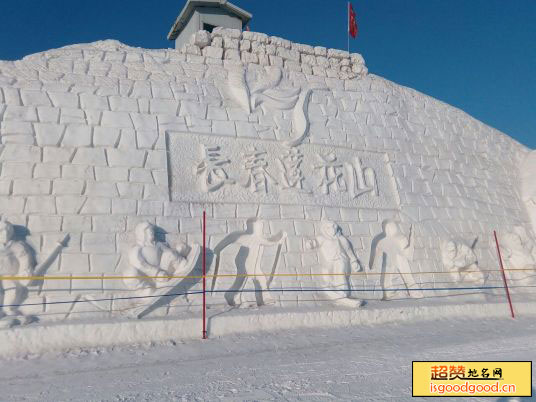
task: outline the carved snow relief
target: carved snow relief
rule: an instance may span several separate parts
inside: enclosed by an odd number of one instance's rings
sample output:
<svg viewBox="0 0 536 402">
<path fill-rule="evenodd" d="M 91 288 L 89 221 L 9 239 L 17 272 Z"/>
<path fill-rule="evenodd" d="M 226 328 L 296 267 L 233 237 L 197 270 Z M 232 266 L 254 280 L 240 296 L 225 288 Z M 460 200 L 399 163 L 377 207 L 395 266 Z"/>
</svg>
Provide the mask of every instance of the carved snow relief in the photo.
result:
<svg viewBox="0 0 536 402">
<path fill-rule="evenodd" d="M 129 266 L 124 273 L 126 279 L 124 279 L 125 284 L 129 289 L 138 290 L 142 289 L 148 294 L 152 295 L 162 286 L 169 287 L 171 281 L 176 279 L 169 277 L 178 276 L 181 281 L 180 277 L 188 274 L 192 269 L 192 262 L 195 262 L 193 258 L 188 258 L 192 251 L 190 247 L 183 243 L 179 243 L 173 248 L 163 242 L 156 241 L 154 226 L 148 222 L 143 222 L 138 224 L 135 230 L 136 239 L 136 243 L 130 250 L 128 254 Z"/>
<path fill-rule="evenodd" d="M 400 290 L 398 285 L 394 285 L 397 278 L 402 280 L 404 288 L 408 291 L 409 296 L 415 298 L 419 298 L 424 297 L 419 285 L 415 279 L 412 272 L 411 265 L 414 255 L 415 242 L 413 238 L 413 227 L 410 227 L 410 232 L 408 236 L 404 235 L 396 222 L 388 220 L 383 222 L 383 232 L 375 243 L 375 246 L 371 253 L 370 268 L 382 273 L 383 300 L 390 298 Z"/>
<path fill-rule="evenodd" d="M 21 311 L 20 306 L 26 298 L 30 287 L 40 287 L 42 281 L 35 278 L 43 275 L 51 264 L 58 256 L 65 244 L 69 238 L 68 234 L 60 243 L 59 241 L 54 249 L 47 258 L 38 265 L 36 263 L 33 250 L 24 240 L 16 239 L 14 227 L 10 222 L 2 218 L 0 221 L 0 276 L 5 277 L 0 282 L 0 293 L 3 297 L 1 305 L 0 316 L 0 327 L 11 327 L 15 325 L 22 325 L 37 321 L 37 317 L 30 315 L 26 315 Z M 27 279 L 16 279 L 20 277 L 30 277 Z"/>
<path fill-rule="evenodd" d="M 156 227 L 148 222 L 139 222 L 134 231 L 135 241 L 125 254 L 125 258 L 128 264 L 121 274 L 125 289 L 105 294 L 87 294 L 82 296 L 83 300 L 89 302 L 100 311 L 108 313 L 122 315 L 132 318 L 143 318 L 159 308 L 167 306 L 175 297 L 182 297 L 187 304 L 189 301 L 187 295 L 189 289 L 198 281 L 198 277 L 192 276 L 192 272 L 196 269 L 201 249 L 198 244 L 189 245 L 179 241 L 172 247 L 167 242 L 157 239 Z M 109 308 L 111 300 L 113 307 Z"/>
<path fill-rule="evenodd" d="M 226 184 L 233 184 L 236 182 L 230 179 L 224 167 L 229 164 L 230 160 L 221 158 L 220 150 L 219 146 L 210 147 L 202 146 L 202 160 L 198 163 L 196 173 L 199 178 L 200 176 L 201 190 L 204 192 L 211 192 L 219 189 Z"/>
<path fill-rule="evenodd" d="M 247 221 L 246 230 L 233 232 L 228 235 L 219 242 L 214 249 L 215 260 L 214 269 L 214 275 L 211 288 L 212 292 L 216 289 L 222 252 L 231 245 L 237 246 L 238 250 L 235 256 L 236 279 L 225 296 L 229 305 L 243 308 L 254 307 L 276 303 L 269 291 L 269 283 L 277 268 L 281 253 L 281 248 L 286 238 L 286 232 L 280 232 L 272 236 L 264 235 L 264 222 L 256 218 L 252 218 Z M 278 247 L 275 256 L 270 272 L 263 270 L 261 262 L 263 251 L 267 247 Z"/>
<path fill-rule="evenodd" d="M 351 273 L 363 270 L 362 265 L 359 260 L 350 241 L 343 235 L 340 227 L 335 222 L 327 221 L 323 221 L 321 229 L 321 235 L 307 244 L 310 249 L 319 248 L 322 259 L 322 273 L 325 274 L 322 279 L 327 288 L 323 293 L 323 296 L 336 302 L 337 304 L 349 307 L 358 307 L 364 304 L 362 301 L 353 297 L 351 292 L 352 286 Z"/>
<path fill-rule="evenodd" d="M 516 227 L 514 231 L 506 233 L 500 237 L 500 244 L 502 255 L 509 279 L 515 282 L 522 281 L 532 276 L 533 281 L 536 273 L 536 247 L 534 243 L 528 236 L 524 228 L 520 227 Z"/>
<path fill-rule="evenodd" d="M 468 244 L 462 240 L 452 239 L 451 240 L 445 241 L 441 244 L 441 252 L 443 265 L 451 274 L 454 281 L 460 283 L 471 282 L 481 284 L 485 283 L 486 277 L 483 272 L 479 269 L 477 256 L 474 252 L 474 247 L 477 240 L 476 238 L 471 245 Z"/>
<path fill-rule="evenodd" d="M 322 145 L 306 144 L 289 149 L 275 141 L 240 139 L 208 135 L 195 135 L 183 133 L 169 133 L 169 171 L 171 175 L 171 200 L 176 201 L 205 202 L 242 202 L 355 207 L 365 207 L 379 209 L 397 209 L 399 204 L 386 154 L 361 151 Z"/>
<path fill-rule="evenodd" d="M 280 111 L 291 111 L 291 137 L 282 143 L 290 147 L 298 145 L 304 140 L 309 131 L 308 106 L 312 90 L 327 90 L 327 87 L 284 88 L 279 86 L 283 77 L 283 72 L 281 68 L 271 66 L 269 67 L 249 70 L 245 68 L 230 69 L 227 83 L 223 87 L 229 98 L 231 99 L 247 113 L 251 113 L 261 106 Z M 250 75 L 255 76 L 250 79 Z"/>
<path fill-rule="evenodd" d="M 526 158 L 520 169 L 522 188 L 522 197 L 525 203 L 530 219 L 531 219 L 533 231 L 536 232 L 536 179 L 534 176 L 534 172 L 536 172 L 536 151 L 532 151 Z"/>
</svg>

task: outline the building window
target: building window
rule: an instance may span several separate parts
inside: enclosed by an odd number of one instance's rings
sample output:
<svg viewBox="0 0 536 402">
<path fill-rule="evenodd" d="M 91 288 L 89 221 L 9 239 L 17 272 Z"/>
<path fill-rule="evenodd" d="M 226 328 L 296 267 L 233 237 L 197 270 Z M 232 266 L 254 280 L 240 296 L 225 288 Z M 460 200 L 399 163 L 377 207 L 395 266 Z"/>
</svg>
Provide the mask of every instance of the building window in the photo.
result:
<svg viewBox="0 0 536 402">
<path fill-rule="evenodd" d="M 216 26 L 214 25 L 209 24 L 205 23 L 203 23 L 203 30 L 207 31 L 211 33 L 212 33 L 212 32 Z"/>
</svg>

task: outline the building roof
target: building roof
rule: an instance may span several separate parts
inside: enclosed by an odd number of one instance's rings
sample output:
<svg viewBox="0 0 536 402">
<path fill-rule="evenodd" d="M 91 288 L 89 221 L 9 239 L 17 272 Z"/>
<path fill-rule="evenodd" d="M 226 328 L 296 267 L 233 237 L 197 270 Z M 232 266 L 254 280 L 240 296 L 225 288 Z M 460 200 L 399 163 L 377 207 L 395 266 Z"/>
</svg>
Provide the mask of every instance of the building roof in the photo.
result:
<svg viewBox="0 0 536 402">
<path fill-rule="evenodd" d="M 168 34 L 168 39 L 172 40 L 176 39 L 190 18 L 195 9 L 199 7 L 212 7 L 210 8 L 218 7 L 226 10 L 235 15 L 242 20 L 244 26 L 252 18 L 252 14 L 225 0 L 187 0 L 186 4 L 177 18 Z"/>
</svg>

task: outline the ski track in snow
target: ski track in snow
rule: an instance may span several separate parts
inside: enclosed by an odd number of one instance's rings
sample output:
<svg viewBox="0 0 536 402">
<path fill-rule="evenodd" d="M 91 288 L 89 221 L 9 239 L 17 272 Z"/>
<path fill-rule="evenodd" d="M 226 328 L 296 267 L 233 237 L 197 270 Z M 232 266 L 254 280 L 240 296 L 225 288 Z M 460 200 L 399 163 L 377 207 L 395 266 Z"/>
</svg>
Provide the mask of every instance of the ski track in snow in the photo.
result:
<svg viewBox="0 0 536 402">
<path fill-rule="evenodd" d="M 233 401 L 256 400 L 301 400 L 306 401 L 355 400 L 420 400 L 411 396 L 411 360 L 536 360 L 536 323 L 529 319 L 473 320 L 464 320 L 385 325 L 376 327 L 353 327 L 326 329 L 304 329 L 288 332 L 269 333 L 185 342 L 176 344 L 134 346 L 102 350 L 98 349 L 1 361 L 0 371 L 1 401 L 134 401 L 216 400 Z M 489 401 L 489 398 L 470 398 L 471 401 Z"/>
</svg>

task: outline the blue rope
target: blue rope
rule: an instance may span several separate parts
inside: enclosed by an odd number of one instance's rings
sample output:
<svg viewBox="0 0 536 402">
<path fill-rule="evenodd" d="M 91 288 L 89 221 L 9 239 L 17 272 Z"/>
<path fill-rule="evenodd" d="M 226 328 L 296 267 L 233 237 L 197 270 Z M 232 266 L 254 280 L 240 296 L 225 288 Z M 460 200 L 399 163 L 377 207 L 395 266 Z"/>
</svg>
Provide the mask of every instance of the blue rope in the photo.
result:
<svg viewBox="0 0 536 402">
<path fill-rule="evenodd" d="M 420 288 L 416 289 L 398 288 L 380 288 L 376 289 L 360 288 L 329 289 L 321 288 L 293 288 L 271 289 L 255 290 L 257 289 L 231 290 L 220 290 L 208 291 L 205 293 L 217 293 L 258 292 L 311 292 L 334 291 L 349 291 L 362 292 L 405 291 L 409 292 L 416 291 L 433 291 L 456 290 L 481 290 L 504 289 L 504 286 L 484 286 L 482 287 L 455 287 L 433 288 Z M 86 300 L 57 301 L 49 302 L 0 305 L 0 307 L 15 307 L 45 305 L 63 304 L 90 303 L 104 301 L 140 299 L 144 299 L 190 295 L 203 294 L 203 291 L 193 291 L 191 292 L 175 293 L 160 295 L 132 296 L 128 297 L 121 297 Z M 509 286 L 510 289 L 515 288 L 534 288 L 536 285 L 519 285 L 515 286 Z"/>
</svg>

